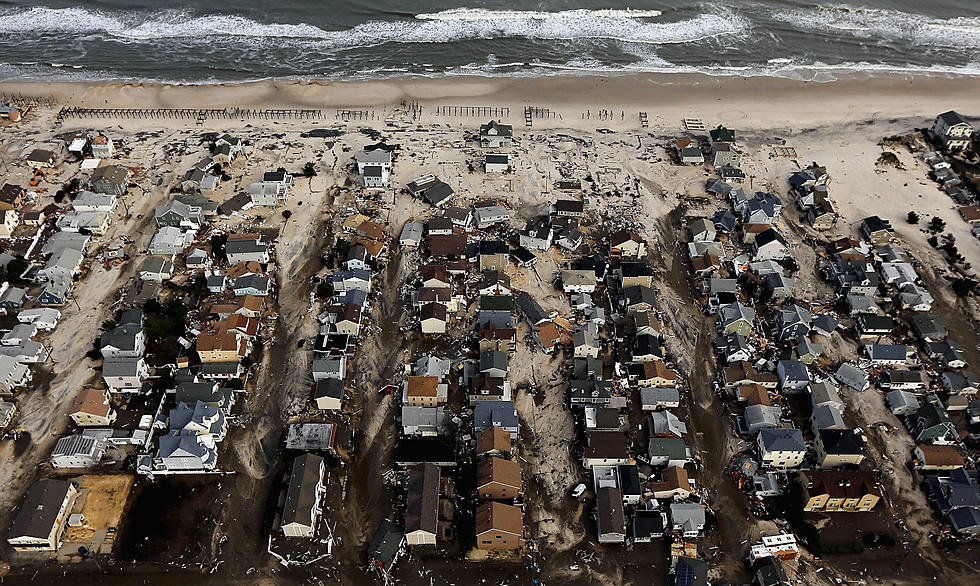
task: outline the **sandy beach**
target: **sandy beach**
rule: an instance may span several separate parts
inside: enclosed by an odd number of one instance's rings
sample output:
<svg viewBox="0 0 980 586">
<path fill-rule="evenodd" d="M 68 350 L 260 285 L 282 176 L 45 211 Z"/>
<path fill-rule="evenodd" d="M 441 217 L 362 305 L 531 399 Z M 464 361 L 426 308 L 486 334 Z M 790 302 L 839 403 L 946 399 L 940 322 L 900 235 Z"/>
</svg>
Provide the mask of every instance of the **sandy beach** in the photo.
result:
<svg viewBox="0 0 980 586">
<path fill-rule="evenodd" d="M 415 78 L 369 82 L 267 81 L 240 84 L 178 85 L 123 82 L 74 83 L 16 82 L 0 83 L 0 93 L 49 96 L 66 105 L 85 107 L 168 107 L 249 108 L 264 107 L 381 109 L 412 100 L 422 106 L 447 105 L 510 107 L 512 117 L 518 117 L 523 106 L 546 107 L 563 115 L 555 126 L 577 127 L 582 112 L 591 111 L 590 128 L 599 109 L 648 111 L 653 127 L 656 120 L 679 122 L 681 118 L 702 117 L 746 129 L 767 129 L 775 133 L 872 118 L 902 118 L 952 109 L 968 111 L 976 102 L 980 79 L 973 77 L 891 76 L 853 76 L 833 82 L 820 83 L 774 78 L 715 77 L 696 74 L 645 74 L 614 77 L 486 78 L 477 77 Z M 543 120 L 535 120 L 535 126 L 551 126 Z M 608 120 L 609 127 L 619 120 Z M 635 117 L 628 122 L 635 127 Z"/>
</svg>

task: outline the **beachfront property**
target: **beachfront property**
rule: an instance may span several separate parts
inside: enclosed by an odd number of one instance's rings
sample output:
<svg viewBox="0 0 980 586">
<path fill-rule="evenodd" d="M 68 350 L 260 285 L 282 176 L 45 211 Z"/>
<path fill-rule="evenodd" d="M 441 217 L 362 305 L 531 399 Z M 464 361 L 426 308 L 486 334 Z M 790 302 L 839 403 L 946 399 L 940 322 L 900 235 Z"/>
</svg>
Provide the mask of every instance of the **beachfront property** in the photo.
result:
<svg viewBox="0 0 980 586">
<path fill-rule="evenodd" d="M 932 127 L 932 131 L 940 141 L 945 149 L 950 150 L 961 150 L 970 145 L 974 128 L 975 127 L 956 111 L 951 110 L 937 115 Z"/>
<path fill-rule="evenodd" d="M 513 126 L 501 124 L 492 120 L 487 123 L 480 126 L 478 138 L 480 146 L 484 148 L 500 148 L 508 146 L 513 142 Z"/>
</svg>

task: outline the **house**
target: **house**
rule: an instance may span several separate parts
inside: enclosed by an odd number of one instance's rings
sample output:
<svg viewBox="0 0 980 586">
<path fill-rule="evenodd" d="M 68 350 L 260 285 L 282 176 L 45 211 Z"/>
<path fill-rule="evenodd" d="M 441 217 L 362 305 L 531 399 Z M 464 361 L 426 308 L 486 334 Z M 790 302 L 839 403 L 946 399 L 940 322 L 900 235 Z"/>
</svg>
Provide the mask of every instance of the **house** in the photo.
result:
<svg viewBox="0 0 980 586">
<path fill-rule="evenodd" d="M 264 173 L 261 180 L 250 184 L 248 192 L 252 204 L 256 206 L 276 206 L 286 201 L 293 182 L 293 176 L 284 169 Z"/>
<path fill-rule="evenodd" d="M 779 429 L 761 429 L 756 439 L 762 462 L 764 466 L 782 468 L 794 468 L 801 465 L 807 452 L 807 445 L 800 430 L 779 428 Z"/>
<path fill-rule="evenodd" d="M 705 218 L 698 218 L 689 224 L 688 228 L 691 234 L 692 241 L 699 242 L 707 242 L 714 241 L 716 237 L 716 229 L 713 222 Z"/>
<path fill-rule="evenodd" d="M 131 174 L 128 168 L 118 165 L 110 165 L 96 168 L 93 172 L 88 183 L 90 189 L 97 193 L 111 194 L 119 197 L 123 196 L 126 192 Z"/>
<path fill-rule="evenodd" d="M 318 381 L 327 378 L 333 378 L 343 380 L 346 378 L 347 356 L 343 355 L 340 356 L 335 355 L 322 358 L 317 358 L 312 361 L 312 373 L 314 381 Z"/>
<path fill-rule="evenodd" d="M 100 437 L 92 437 L 81 435 L 72 435 L 59 438 L 50 456 L 49 461 L 54 469 L 87 469 L 92 468 L 100 464 L 105 454 L 106 448 L 106 440 Z"/>
<path fill-rule="evenodd" d="M 687 427 L 679 418 L 670 411 L 655 411 L 651 413 L 648 418 L 648 433 L 650 437 L 672 437 L 679 438 L 687 435 Z"/>
<path fill-rule="evenodd" d="M 483 550 L 494 550 L 517 549 L 523 544 L 523 512 L 520 507 L 505 504 L 494 501 L 488 501 L 479 505 L 476 510 L 476 548 Z"/>
<path fill-rule="evenodd" d="M 448 429 L 449 415 L 442 406 L 434 407 L 427 407 L 404 405 L 401 408 L 401 423 L 403 436 L 414 436 L 433 437 L 445 434 Z"/>
<path fill-rule="evenodd" d="M 422 237 L 423 225 L 420 223 L 412 221 L 407 221 L 404 226 L 399 237 L 399 244 L 402 246 L 412 246 L 416 247 L 420 245 Z"/>
<path fill-rule="evenodd" d="M 660 472 L 661 480 L 657 482 L 648 482 L 645 489 L 652 493 L 654 498 L 659 500 L 670 499 L 686 499 L 690 497 L 692 493 L 692 484 L 685 468 L 681 467 L 669 467 Z"/>
<path fill-rule="evenodd" d="M 746 429 L 750 435 L 755 436 L 760 430 L 776 428 L 780 427 L 780 420 L 782 413 L 782 409 L 777 406 L 758 404 L 746 406 L 744 417 Z"/>
<path fill-rule="evenodd" d="M 27 289 L 16 287 L 8 287 L 0 296 L 0 308 L 7 309 L 16 309 L 21 307 L 27 300 Z"/>
<path fill-rule="evenodd" d="M 787 251 L 787 244 L 784 238 L 777 232 L 774 229 L 770 228 L 757 235 L 753 244 L 754 260 L 781 260 L 786 257 Z"/>
<path fill-rule="evenodd" d="M 628 441 L 626 435 L 620 432 L 590 431 L 587 435 L 587 443 L 583 455 L 583 465 L 587 468 L 594 466 L 603 466 L 625 464 L 629 464 L 632 460 L 629 454 Z"/>
<path fill-rule="evenodd" d="M 358 290 L 368 293 L 371 291 L 372 281 L 372 273 L 367 270 L 354 269 L 350 270 L 337 271 L 330 275 L 329 280 L 335 293 L 344 293 L 349 291 Z"/>
<path fill-rule="evenodd" d="M 0 355 L 0 395 L 12 395 L 17 393 L 19 388 L 27 384 L 32 379 L 32 372 L 26 365 L 19 362 L 13 357 L 4 355 Z"/>
<path fill-rule="evenodd" d="M 708 565 L 705 561 L 695 558 L 685 556 L 681 556 L 677 560 L 674 573 L 675 577 L 674 586 L 708 586 Z"/>
<path fill-rule="evenodd" d="M 799 472 L 799 478 L 803 489 L 804 511 L 839 512 L 864 512 L 872 510 L 882 496 L 871 472 L 859 470 L 810 470 Z"/>
<path fill-rule="evenodd" d="M 478 229 L 485 229 L 495 224 L 508 222 L 511 216 L 510 210 L 502 206 L 496 205 L 479 207 L 474 210 L 473 215 L 475 221 Z"/>
<path fill-rule="evenodd" d="M 711 164 L 717 168 L 733 167 L 737 168 L 740 163 L 740 156 L 738 152 L 735 148 L 734 144 L 722 142 L 712 142 L 711 147 Z M 728 176 L 723 176 L 724 180 Z"/>
<path fill-rule="evenodd" d="M 780 360 L 777 364 L 777 374 L 780 388 L 785 392 L 800 392 L 810 384 L 812 379 L 806 366 L 802 361 L 796 360 Z"/>
<path fill-rule="evenodd" d="M 623 501 L 621 491 L 616 486 L 604 486 L 596 489 L 596 501 L 595 510 L 598 539 L 599 543 L 624 543 L 626 536 L 625 517 L 623 511 Z"/>
<path fill-rule="evenodd" d="M 849 363 L 843 363 L 834 375 L 836 380 L 842 384 L 859 391 L 864 391 L 869 387 L 870 383 L 869 378 L 866 372 Z"/>
<path fill-rule="evenodd" d="M 948 520 L 954 532 L 966 536 L 973 536 L 980 535 L 980 489 L 976 471 L 962 468 L 956 468 L 943 475 L 931 475 L 926 478 L 929 487 L 930 499 Z"/>
<path fill-rule="evenodd" d="M 40 551 L 53 552 L 60 548 L 68 517 L 78 494 L 78 483 L 53 479 L 42 479 L 31 485 L 10 528 L 7 541 L 15 551 L 28 552 Z"/>
<path fill-rule="evenodd" d="M 117 414 L 110 404 L 107 391 L 99 389 L 87 388 L 80 393 L 68 415 L 77 426 L 82 427 L 96 426 L 101 427 L 109 427 L 115 422 Z"/>
<path fill-rule="evenodd" d="M 590 270 L 570 270 L 566 269 L 561 271 L 562 290 L 568 293 L 579 293 L 583 292 L 590 293 L 594 291 L 596 287 L 596 276 L 594 271 Z"/>
<path fill-rule="evenodd" d="M 19 217 L 17 212 L 13 210 L 0 210 L 0 237 L 5 239 L 10 238 L 14 230 L 18 226 Z"/>
<path fill-rule="evenodd" d="M 799 553 L 799 549 L 796 537 L 790 533 L 781 533 L 776 535 L 762 536 L 761 542 L 751 545 L 749 556 L 749 562 L 757 565 L 766 560 L 792 560 L 796 559 Z"/>
<path fill-rule="evenodd" d="M 477 463 L 476 475 L 477 497 L 481 500 L 508 500 L 518 498 L 522 493 L 522 481 L 520 464 L 515 460 L 510 460 L 498 457 L 491 457 Z"/>
<path fill-rule="evenodd" d="M 665 513 L 659 510 L 638 509 L 634 511 L 630 524 L 630 534 L 634 543 L 650 543 L 655 538 L 660 538 L 664 537 L 667 527 L 667 517 Z"/>
<path fill-rule="evenodd" d="M 215 163 L 226 164 L 231 164 L 238 155 L 244 151 L 244 145 L 242 140 L 227 133 L 219 137 L 214 143 L 212 158 Z"/>
<path fill-rule="evenodd" d="M 831 404 L 824 404 L 813 409 L 810 420 L 812 429 L 815 435 L 820 429 L 845 429 L 846 425 L 844 424 L 842 412 L 841 408 Z"/>
<path fill-rule="evenodd" d="M 437 180 L 433 185 L 422 192 L 425 200 L 432 205 L 438 207 L 449 203 L 454 194 L 454 190 L 451 186 L 444 182 Z"/>
<path fill-rule="evenodd" d="M 479 372 L 487 376 L 503 378 L 507 376 L 508 366 L 508 357 L 506 353 L 492 350 L 491 351 L 481 352 L 479 356 L 479 362 L 478 366 Z"/>
<path fill-rule="evenodd" d="M 916 395 L 910 392 L 902 390 L 890 391 L 886 396 L 886 403 L 892 413 L 898 416 L 913 414 L 920 408 L 920 404 Z"/>
<path fill-rule="evenodd" d="M 866 345 L 862 348 L 865 354 L 873 365 L 892 365 L 907 364 L 910 351 L 909 346 L 898 344 L 872 344 Z"/>
<path fill-rule="evenodd" d="M 48 168 L 55 167 L 56 157 L 55 153 L 49 150 L 41 149 L 34 149 L 26 156 L 25 161 L 27 165 L 35 169 Z"/>
<path fill-rule="evenodd" d="M 407 486 L 405 520 L 405 535 L 407 543 L 412 546 L 427 545 L 435 545 L 438 531 L 439 515 L 439 499 L 441 480 L 441 474 L 438 466 L 431 463 L 422 463 L 410 467 Z"/>
<path fill-rule="evenodd" d="M 704 157 L 703 152 L 699 144 L 690 137 L 686 137 L 675 142 L 675 147 L 677 151 L 678 157 L 681 163 L 687 165 L 700 165 L 704 163 Z"/>
<path fill-rule="evenodd" d="M 824 429 L 816 430 L 814 441 L 817 465 L 823 469 L 828 469 L 846 465 L 858 465 L 863 461 L 864 457 L 863 451 L 865 446 L 865 441 L 859 430 L 847 429 Z"/>
<path fill-rule="evenodd" d="M 484 167 L 486 173 L 506 173 L 509 168 L 509 155 L 504 153 L 487 153 L 484 158 Z"/>
<path fill-rule="evenodd" d="M 476 247 L 478 255 L 479 267 L 479 271 L 498 270 L 502 270 L 506 269 L 509 250 L 507 243 L 499 240 L 481 240 Z"/>
<path fill-rule="evenodd" d="M 756 314 L 755 310 L 738 302 L 719 307 L 718 315 L 717 326 L 720 333 L 725 335 L 735 333 L 745 336 L 749 335 L 752 330 Z"/>
<path fill-rule="evenodd" d="M 393 525 L 390 520 L 384 519 L 372 538 L 368 548 L 368 556 L 369 566 L 378 571 L 386 580 L 390 578 L 390 574 L 406 543 L 404 533 L 401 529 Z"/>
<path fill-rule="evenodd" d="M 965 118 L 958 113 L 951 110 L 938 115 L 932 128 L 933 133 L 941 140 L 943 147 L 949 150 L 960 150 L 969 146 L 974 128 Z"/>
<path fill-rule="evenodd" d="M 808 388 L 810 395 L 810 403 L 813 408 L 822 405 L 832 405 L 843 410 L 844 404 L 837 390 L 836 386 L 827 381 L 819 381 L 811 384 Z"/>
<path fill-rule="evenodd" d="M 888 242 L 892 239 L 894 232 L 892 225 L 888 220 L 884 220 L 877 216 L 870 216 L 862 220 L 859 229 L 862 236 L 874 244 L 883 244 Z"/>
<path fill-rule="evenodd" d="M 317 409 L 322 410 L 341 410 L 345 392 L 343 380 L 335 378 L 322 378 L 314 383 L 313 395 L 313 399 Z"/>
<path fill-rule="evenodd" d="M 638 366 L 636 370 L 637 374 L 636 384 L 642 387 L 676 387 L 679 378 L 676 372 L 667 367 L 665 363 L 659 360 L 655 360 L 631 366 L 630 375 L 633 373 L 632 366 Z"/>
<path fill-rule="evenodd" d="M 145 361 L 141 358 L 114 358 L 104 361 L 102 371 L 103 379 L 110 391 L 116 393 L 134 392 L 140 390 L 143 384 L 149 377 L 150 373 L 149 368 Z"/>
<path fill-rule="evenodd" d="M 410 376 L 403 385 L 402 400 L 403 404 L 415 406 L 433 407 L 438 405 L 445 404 L 447 399 L 448 385 L 440 383 L 439 377 L 435 376 Z"/>
<path fill-rule="evenodd" d="M 192 206 L 175 199 L 166 204 L 158 206 L 154 209 L 154 216 L 157 226 L 161 228 L 168 227 L 181 228 L 195 233 L 205 222 L 203 209 L 198 206 Z"/>
<path fill-rule="evenodd" d="M 552 239 L 554 234 L 549 216 L 539 216 L 528 221 L 524 228 L 519 231 L 519 245 L 529 250 L 545 251 L 550 248 Z"/>
<path fill-rule="evenodd" d="M 517 412 L 513 402 L 509 400 L 499 401 L 478 401 L 474 406 L 474 433 L 479 434 L 482 430 L 492 427 L 496 427 L 507 431 L 511 436 L 512 441 L 517 439 L 519 427 Z"/>
<path fill-rule="evenodd" d="M 440 303 L 427 303 L 421 307 L 419 316 L 421 330 L 423 334 L 446 334 L 447 312 L 446 306 Z"/>
<path fill-rule="evenodd" d="M 228 362 L 237 362 L 248 353 L 248 343 L 246 338 L 236 333 L 230 332 L 226 333 L 203 333 L 198 336 L 196 342 L 196 349 L 201 363 Z"/>
<path fill-rule="evenodd" d="M 947 368 L 962 368 L 966 366 L 965 355 L 963 349 L 956 342 L 949 340 L 934 342 L 926 342 L 924 345 L 924 350 L 929 357 L 938 360 L 941 364 Z"/>
<path fill-rule="evenodd" d="M 228 236 L 228 239 L 225 245 L 225 250 L 229 265 L 233 265 L 242 262 L 254 261 L 264 265 L 269 262 L 269 255 L 268 244 L 264 243 L 260 235 L 242 234 L 233 234 Z"/>
<path fill-rule="evenodd" d="M 285 537 L 294 537 L 313 538 L 322 513 L 322 499 L 326 492 L 324 477 L 325 465 L 322 457 L 309 453 L 304 453 L 294 459 L 287 486 L 286 496 L 280 520 L 280 529 Z"/>
<path fill-rule="evenodd" d="M 561 218 L 581 218 L 585 216 L 584 207 L 584 202 L 579 200 L 575 200 L 559 199 L 554 203 L 552 212 L 554 216 Z"/>
<path fill-rule="evenodd" d="M 214 447 L 203 437 L 199 435 L 184 435 L 169 433 L 160 437 L 157 455 L 152 462 L 153 469 L 163 471 L 179 471 L 185 473 L 213 471 L 217 464 L 217 453 Z"/>
<path fill-rule="evenodd" d="M 511 437 L 509 433 L 502 429 L 494 427 L 490 427 L 483 430 L 477 435 L 476 452 L 478 456 L 510 454 L 512 449 L 511 442 Z"/>
<path fill-rule="evenodd" d="M 680 392 L 675 388 L 640 388 L 641 407 L 643 411 L 650 411 L 667 408 L 675 408 L 679 406 L 680 402 Z"/>
<path fill-rule="evenodd" d="M 928 314 L 916 314 L 908 317 L 908 323 L 913 332 L 920 341 L 929 342 L 935 342 L 946 338 L 948 332 L 946 325 L 945 319 L 942 315 Z"/>
<path fill-rule="evenodd" d="M 704 505 L 697 503 L 671 503 L 669 508 L 671 521 L 673 530 L 681 535 L 685 538 L 696 538 L 704 528 L 706 523 L 706 515 Z"/>
<path fill-rule="evenodd" d="M 690 449 L 682 438 L 672 437 L 652 437 L 648 439 L 647 454 L 651 466 L 668 466 L 683 467 L 693 458 Z"/>
<path fill-rule="evenodd" d="M 145 259 L 140 266 L 138 273 L 141 280 L 159 283 L 170 279 L 173 274 L 174 265 L 171 259 L 161 256 L 152 256 Z"/>
<path fill-rule="evenodd" d="M 913 464 L 916 469 L 928 471 L 944 470 L 945 471 L 963 467 L 965 464 L 965 459 L 956 446 L 946 445 L 919 444 L 913 451 Z"/>
<path fill-rule="evenodd" d="M 918 371 L 898 370 L 886 370 L 882 372 L 877 385 L 885 389 L 896 390 L 919 390 L 925 387 L 925 383 L 923 380 L 922 373 Z"/>
<path fill-rule="evenodd" d="M 946 409 L 935 394 L 928 393 L 916 411 L 908 416 L 909 431 L 916 442 L 927 443 L 949 443 L 957 438 L 956 428 L 949 416 Z"/>
<path fill-rule="evenodd" d="M 478 138 L 481 148 L 500 148 L 510 145 L 513 139 L 513 126 L 500 124 L 492 120 L 480 126 Z"/>
<path fill-rule="evenodd" d="M 582 243 L 584 239 L 583 233 L 576 226 L 567 226 L 560 230 L 555 239 L 555 243 L 565 250 L 572 251 L 576 250 Z"/>
<path fill-rule="evenodd" d="M 951 394 L 961 395 L 970 398 L 976 396 L 980 387 L 980 378 L 972 372 L 966 371 L 960 372 L 950 371 L 942 374 L 941 378 L 944 388 Z"/>
<path fill-rule="evenodd" d="M 166 226 L 160 228 L 154 236 L 149 247 L 149 252 L 154 255 L 163 255 L 172 256 L 181 253 L 194 242 L 194 233 L 188 230 L 182 230 L 177 227 Z"/>
<path fill-rule="evenodd" d="M 630 231 L 624 230 L 620 230 L 610 235 L 610 256 L 614 257 L 631 258 L 645 258 L 647 251 L 647 246 L 645 241 L 638 235 Z"/>
</svg>

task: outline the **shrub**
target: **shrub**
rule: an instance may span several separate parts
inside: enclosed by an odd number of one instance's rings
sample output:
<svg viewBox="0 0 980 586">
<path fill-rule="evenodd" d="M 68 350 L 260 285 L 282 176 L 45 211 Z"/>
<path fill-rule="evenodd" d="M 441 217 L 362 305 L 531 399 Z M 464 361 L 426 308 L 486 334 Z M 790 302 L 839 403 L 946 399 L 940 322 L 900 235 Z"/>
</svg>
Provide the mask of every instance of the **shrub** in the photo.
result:
<svg viewBox="0 0 980 586">
<path fill-rule="evenodd" d="M 909 211 L 907 215 L 907 222 L 910 224 L 918 224 L 920 219 L 919 215 L 913 211 Z"/>
<path fill-rule="evenodd" d="M 930 230 L 934 232 L 940 232 L 944 230 L 946 226 L 946 221 L 939 217 L 935 216 L 931 220 L 929 226 Z"/>
</svg>

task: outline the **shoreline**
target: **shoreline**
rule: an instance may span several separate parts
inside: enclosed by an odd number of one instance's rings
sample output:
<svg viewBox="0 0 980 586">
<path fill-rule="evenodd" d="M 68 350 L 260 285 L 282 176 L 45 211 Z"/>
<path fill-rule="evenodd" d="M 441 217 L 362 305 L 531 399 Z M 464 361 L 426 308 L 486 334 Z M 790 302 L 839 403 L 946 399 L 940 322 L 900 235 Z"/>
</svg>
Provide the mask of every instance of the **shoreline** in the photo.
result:
<svg viewBox="0 0 980 586">
<path fill-rule="evenodd" d="M 552 120 L 535 120 L 535 127 L 564 127 L 604 109 L 615 111 L 615 118 L 589 119 L 589 125 L 617 127 L 620 112 L 636 117 L 638 111 L 648 112 L 651 128 L 662 127 L 664 121 L 699 117 L 743 129 L 785 132 L 787 128 L 812 128 L 872 117 L 907 118 L 956 109 L 968 115 L 976 115 L 976 96 L 980 91 L 980 77 L 888 76 L 855 76 L 831 82 L 810 82 L 779 78 L 723 77 L 689 73 L 606 76 L 551 76 L 531 78 L 465 76 L 436 78 L 410 77 L 389 80 L 336 82 L 319 80 L 268 80 L 257 82 L 195 85 L 142 82 L 0 82 L 0 94 L 50 97 L 60 106 L 99 108 L 345 108 L 382 109 L 382 119 L 388 109 L 410 101 L 424 108 L 430 117 L 435 105 L 509 107 L 509 121 L 521 121 L 524 106 L 547 108 L 557 113 Z M 465 121 L 466 117 L 434 117 L 446 121 Z"/>
</svg>

